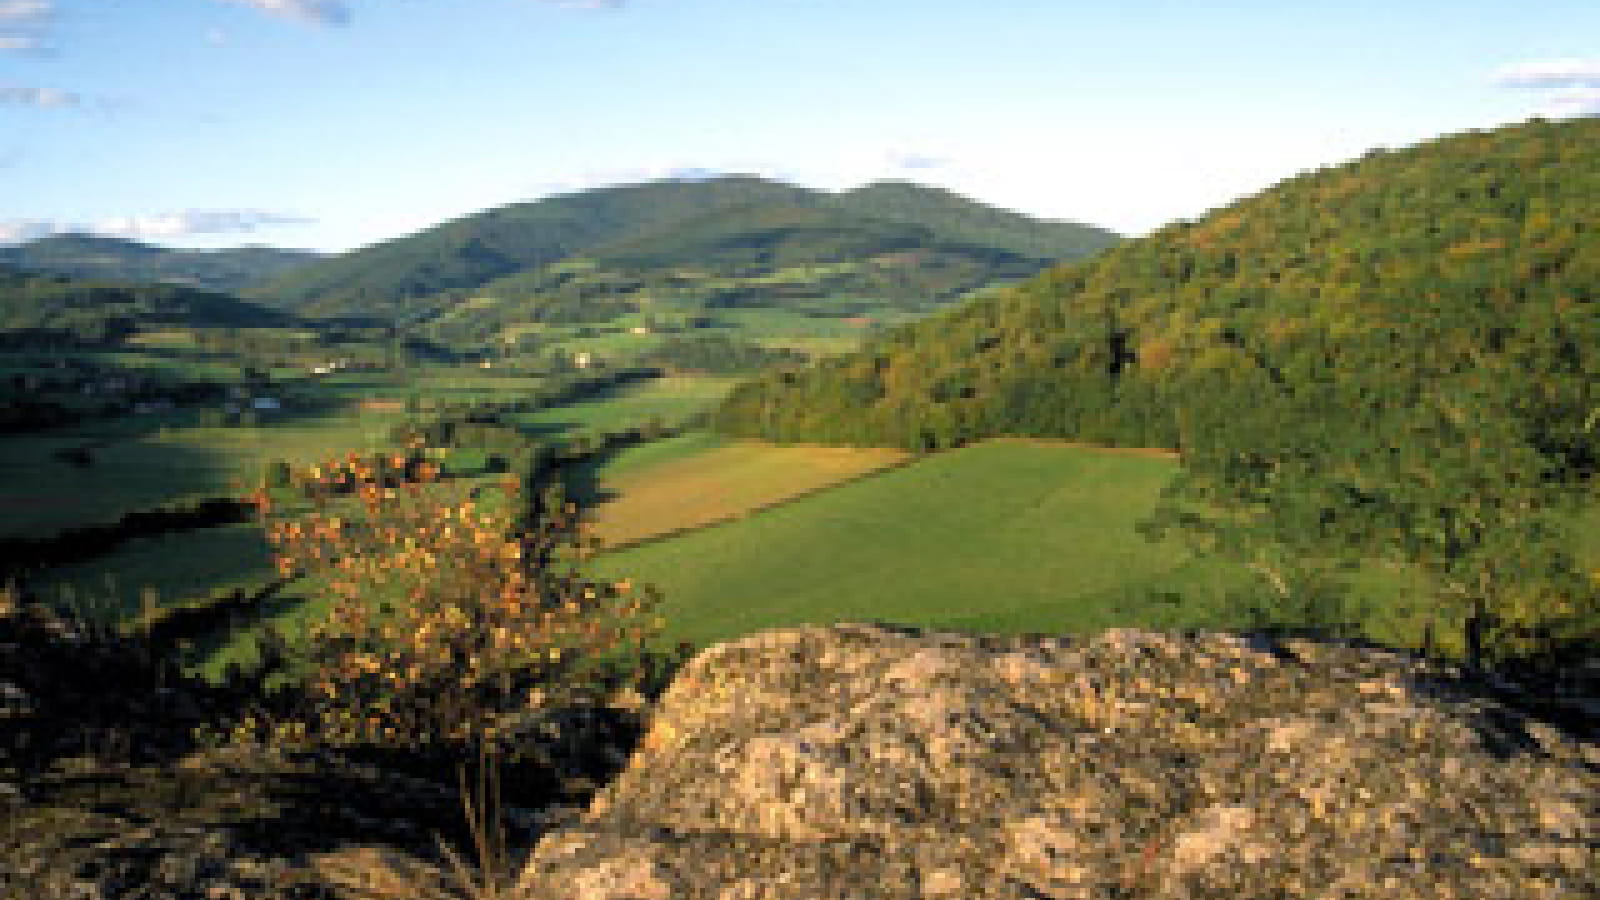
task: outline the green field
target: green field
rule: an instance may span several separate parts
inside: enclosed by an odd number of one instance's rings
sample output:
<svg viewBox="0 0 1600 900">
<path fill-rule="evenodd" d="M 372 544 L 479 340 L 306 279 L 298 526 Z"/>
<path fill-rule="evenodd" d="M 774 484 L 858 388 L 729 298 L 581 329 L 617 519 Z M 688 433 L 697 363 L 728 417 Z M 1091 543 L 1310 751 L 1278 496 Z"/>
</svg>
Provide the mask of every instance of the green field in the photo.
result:
<svg viewBox="0 0 1600 900">
<path fill-rule="evenodd" d="M 1245 579 L 1242 572 L 1224 563 L 1196 560 L 1176 545 L 1147 543 L 1133 525 L 1148 513 L 1177 466 L 1171 460 L 1047 446 L 993 443 L 931 456 L 912 465 L 788 503 L 735 522 L 601 557 L 594 564 L 598 574 L 658 585 L 670 640 L 686 640 L 700 646 L 770 626 L 876 620 L 998 631 L 1059 632 L 1135 623 L 1119 606 L 1145 588 L 1209 595 Z M 1179 624 L 1186 615 L 1205 625 L 1197 609 L 1165 612 L 1166 624 Z M 1157 612 L 1140 606 L 1132 613 L 1150 619 Z"/>
<path fill-rule="evenodd" d="M 519 399 L 540 379 L 460 367 L 408 373 L 352 373 L 333 376 L 308 386 L 322 406 L 314 411 L 263 417 L 261 426 L 201 427 L 192 411 L 94 421 L 79 426 L 8 437 L 0 445 L 0 535 L 46 536 L 71 527 L 112 522 L 127 512 L 176 501 L 238 495 L 237 485 L 255 482 L 266 463 L 277 458 L 306 464 L 346 450 L 366 451 L 388 447 L 391 427 L 410 418 L 396 398 L 420 397 L 445 402 Z M 122 614 L 133 609 L 146 589 L 153 589 L 162 601 L 192 598 L 235 586 L 257 583 L 268 575 L 266 550 L 254 525 L 239 525 L 132 541 L 105 556 L 54 571 L 34 584 L 51 601 L 65 594 L 94 601 Z M 684 377 L 632 385 L 601 399 L 529 415 L 528 430 L 545 434 L 632 426 L 654 416 L 672 422 L 699 410 L 722 395 L 730 379 Z M 94 446 L 92 466 L 74 467 L 52 456 L 55 451 L 87 444 Z M 634 448 L 646 460 L 659 461 L 678 444 Z"/>
<path fill-rule="evenodd" d="M 82 564 L 56 569 L 33 584 L 42 599 L 67 607 L 78 606 L 95 616 L 120 619 L 137 612 L 144 595 L 150 591 L 158 604 L 202 597 L 224 589 L 260 587 L 274 577 L 269 549 L 260 529 L 252 522 L 130 541 L 114 553 Z"/>
<path fill-rule="evenodd" d="M 705 376 L 679 376 L 662 378 L 631 384 L 596 399 L 513 417 L 517 423 L 539 432 L 554 433 L 582 430 L 613 430 L 635 426 L 653 418 L 672 424 L 708 408 L 723 396 L 736 381 L 732 378 Z"/>
</svg>

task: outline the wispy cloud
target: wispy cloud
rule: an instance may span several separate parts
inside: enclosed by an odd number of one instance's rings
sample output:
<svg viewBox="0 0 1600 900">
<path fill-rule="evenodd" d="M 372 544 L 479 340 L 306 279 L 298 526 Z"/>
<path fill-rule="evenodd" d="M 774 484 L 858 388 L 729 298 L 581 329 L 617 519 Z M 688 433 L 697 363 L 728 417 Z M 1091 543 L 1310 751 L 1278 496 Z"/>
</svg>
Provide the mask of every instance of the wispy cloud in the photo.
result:
<svg viewBox="0 0 1600 900">
<path fill-rule="evenodd" d="M 1531 61 L 1504 66 L 1495 72 L 1494 79 L 1497 84 L 1508 87 L 1537 88 L 1600 87 L 1600 59 L 1594 60 L 1568 58 L 1563 59 Z"/>
<path fill-rule="evenodd" d="M 943 168 L 949 165 L 950 160 L 943 156 L 914 152 L 897 152 L 889 153 L 889 164 L 894 168 L 908 170 L 921 170 Z"/>
<path fill-rule="evenodd" d="M 39 220 L 19 220 L 0 220 L 0 245 L 24 243 L 53 234 L 60 230 L 54 222 Z"/>
<path fill-rule="evenodd" d="M 1549 92 L 1540 111 L 1546 118 L 1568 118 L 1594 116 L 1600 116 L 1600 86 L 1593 87 L 1575 87 Z"/>
<path fill-rule="evenodd" d="M 84 104 L 84 98 L 79 94 L 54 88 L 0 84 L 0 105 L 15 105 L 49 109 L 56 109 L 80 107 Z"/>
<path fill-rule="evenodd" d="M 1567 58 L 1529 61 L 1505 66 L 1495 71 L 1491 80 L 1498 86 L 1536 91 L 1542 101 L 1537 113 L 1548 118 L 1565 118 L 1600 115 L 1600 59 Z"/>
<path fill-rule="evenodd" d="M 689 165 L 677 163 L 587 169 L 562 178 L 535 183 L 530 188 L 539 195 L 577 191 L 610 186 L 636 184 L 664 179 L 699 181 L 734 174 L 746 174 L 777 180 L 789 180 L 790 173 L 759 164 L 715 166 Z"/>
<path fill-rule="evenodd" d="M 54 0 L 0 0 L 0 51 L 40 52 L 50 49 L 48 30 L 54 18 L 55 10 Z"/>
<path fill-rule="evenodd" d="M 665 177 L 672 179 L 695 181 L 713 179 L 724 173 L 716 169 L 696 166 L 674 167 L 665 172 Z"/>
<path fill-rule="evenodd" d="M 45 110 L 71 110 L 87 114 L 112 116 L 128 108 L 133 103 L 125 97 L 89 96 L 60 88 L 0 83 L 0 107 L 14 106 Z"/>
<path fill-rule="evenodd" d="M 143 216 L 108 218 L 95 223 L 91 228 L 98 233 L 132 238 L 145 237 L 181 237 L 206 234 L 248 233 L 267 226 L 312 224 L 315 220 L 302 216 L 251 209 L 201 210 L 191 209 L 177 212 Z"/>
<path fill-rule="evenodd" d="M 55 234 L 71 232 L 96 234 L 133 239 L 168 239 L 205 235 L 250 233 L 270 226 L 312 224 L 314 219 L 296 215 L 253 209 L 225 209 L 219 210 L 192 209 L 174 212 L 140 216 L 111 217 L 90 223 L 76 223 L 48 220 L 26 219 L 0 220 L 0 244 L 22 243 Z"/>
<path fill-rule="evenodd" d="M 347 25 L 351 17 L 348 6 L 339 0 L 217 0 L 222 2 L 251 7 L 266 13 L 317 25 Z"/>
<path fill-rule="evenodd" d="M 627 0 L 538 0 L 536 1 L 571 9 L 612 9 L 621 8 L 626 5 Z"/>
</svg>

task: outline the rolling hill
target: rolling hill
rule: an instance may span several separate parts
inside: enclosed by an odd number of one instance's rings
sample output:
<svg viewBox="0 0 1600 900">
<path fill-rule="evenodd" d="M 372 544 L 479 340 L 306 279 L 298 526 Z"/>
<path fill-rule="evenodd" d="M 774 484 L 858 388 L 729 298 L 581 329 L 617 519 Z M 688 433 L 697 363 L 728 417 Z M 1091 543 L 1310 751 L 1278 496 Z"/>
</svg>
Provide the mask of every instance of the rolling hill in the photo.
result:
<svg viewBox="0 0 1600 900">
<path fill-rule="evenodd" d="M 285 327 L 299 323 L 294 316 L 219 293 L 170 284 L 138 284 L 73 278 L 25 272 L 0 265 L 0 344 L 29 344 L 60 342 L 95 344 L 113 343 L 140 331 L 177 327 L 222 328 Z"/>
<path fill-rule="evenodd" d="M 1432 587 L 1411 599 L 1430 626 L 1412 639 L 1445 642 L 1470 656 L 1548 652 L 1550 642 L 1600 634 L 1600 578 L 1573 555 L 1575 512 L 1593 507 L 1600 459 L 1600 228 L 1600 118 L 1469 131 L 1301 175 L 1191 222 L 1183 221 L 875 339 L 863 349 L 798 372 L 772 372 L 735 388 L 714 419 L 724 434 L 783 441 L 941 449 L 1007 433 L 1182 450 L 1184 471 L 1151 529 L 1178 529 L 1201 546 L 1246 560 L 1263 580 L 1254 608 L 1262 615 L 1346 627 L 1364 617 L 1348 593 L 1350 568 L 1369 559 L 1424 578 Z"/>
<path fill-rule="evenodd" d="M 51 236 L 14 247 L 0 247 L 0 263 L 29 271 L 73 277 L 124 282 L 172 283 L 226 293 L 236 292 L 322 258 L 320 253 L 255 246 L 216 250 L 192 250 L 172 249 L 124 239 L 72 233 Z"/>
<path fill-rule="evenodd" d="M 427 299 L 447 292 L 470 290 L 500 277 L 558 262 L 593 246 L 718 208 L 755 202 L 789 202 L 804 194 L 801 189 L 751 177 L 730 177 L 702 182 L 667 181 L 579 192 L 492 209 L 440 224 L 424 231 L 333 257 L 262 286 L 251 295 L 314 315 L 415 318 L 436 306 Z"/>
<path fill-rule="evenodd" d="M 926 186 L 903 180 L 881 180 L 827 197 L 826 203 L 833 208 L 876 219 L 934 227 L 944 239 L 1006 250 L 1021 256 L 1038 259 L 1073 259 L 1093 254 L 1115 243 L 1119 236 L 1103 229 L 1077 223 L 1042 220 L 990 206 L 937 187 Z"/>
<path fill-rule="evenodd" d="M 821 273 L 801 270 L 820 265 L 863 264 L 872 258 L 925 250 L 930 256 L 898 261 L 934 271 L 952 267 L 972 270 L 946 282 L 967 289 L 976 284 L 1029 275 L 1051 260 L 1079 255 L 1111 244 L 1116 236 L 1086 226 L 1038 222 L 987 208 L 942 192 L 905 186 L 892 189 L 896 203 L 881 188 L 834 195 L 750 176 L 733 175 L 701 180 L 669 180 L 589 190 L 490 210 L 306 267 L 253 291 L 252 296 L 313 315 L 376 317 L 408 322 L 424 321 L 467 300 L 509 309 L 481 314 L 475 333 L 491 330 L 487 321 L 599 321 L 669 293 L 715 303 L 756 282 L 806 282 L 798 291 L 814 290 Z M 866 283 L 821 285 L 824 294 L 866 287 Z"/>
</svg>

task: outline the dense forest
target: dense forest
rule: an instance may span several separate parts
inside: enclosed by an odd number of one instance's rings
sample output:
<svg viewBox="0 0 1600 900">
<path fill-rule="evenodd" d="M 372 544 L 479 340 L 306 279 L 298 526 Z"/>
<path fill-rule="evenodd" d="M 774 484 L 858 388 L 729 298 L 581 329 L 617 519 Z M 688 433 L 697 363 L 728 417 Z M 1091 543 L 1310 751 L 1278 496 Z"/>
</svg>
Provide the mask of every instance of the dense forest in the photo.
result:
<svg viewBox="0 0 1600 900">
<path fill-rule="evenodd" d="M 1518 652 L 1596 627 L 1595 580 L 1573 563 L 1566 524 L 1593 499 L 1600 398 L 1600 120 L 1537 121 L 1461 134 L 1302 175 L 1193 222 L 1178 222 L 1081 263 L 1062 265 L 1009 290 L 884 334 L 861 352 L 825 361 L 807 372 L 774 372 L 737 389 L 715 417 L 723 432 L 778 440 L 941 449 L 991 435 L 1051 436 L 1106 444 L 1180 448 L 1185 469 L 1153 531 L 1175 526 L 1198 545 L 1246 558 L 1280 600 L 1303 604 L 1303 615 L 1348 622 L 1340 578 L 1359 559 L 1427 575 L 1435 635 L 1474 655 Z"/>
</svg>

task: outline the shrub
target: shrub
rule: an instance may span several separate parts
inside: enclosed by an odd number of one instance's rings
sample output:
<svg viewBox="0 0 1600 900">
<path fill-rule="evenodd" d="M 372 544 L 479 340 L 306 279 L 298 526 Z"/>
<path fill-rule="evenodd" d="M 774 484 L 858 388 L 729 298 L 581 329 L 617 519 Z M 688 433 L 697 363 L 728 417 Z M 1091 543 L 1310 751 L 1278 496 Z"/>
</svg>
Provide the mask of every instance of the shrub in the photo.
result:
<svg viewBox="0 0 1600 900">
<path fill-rule="evenodd" d="M 265 490 L 255 496 L 281 575 L 306 575 L 331 601 L 327 615 L 306 630 L 299 652 L 305 674 L 305 708 L 288 729 L 334 745 L 364 743 L 411 748 L 492 743 L 525 716 L 543 707 L 598 701 L 625 676 L 627 660 L 647 660 L 646 646 L 661 623 L 648 615 L 656 600 L 653 592 L 586 578 L 576 568 L 588 551 L 572 505 L 530 505 L 513 479 L 503 483 L 503 492 L 475 501 L 461 487 L 433 480 L 437 470 L 424 463 L 414 482 L 386 485 L 380 468 L 354 454 L 312 469 L 316 481 L 353 485 L 353 496 L 333 497 L 322 491 L 312 511 L 296 517 L 277 515 Z"/>
</svg>

